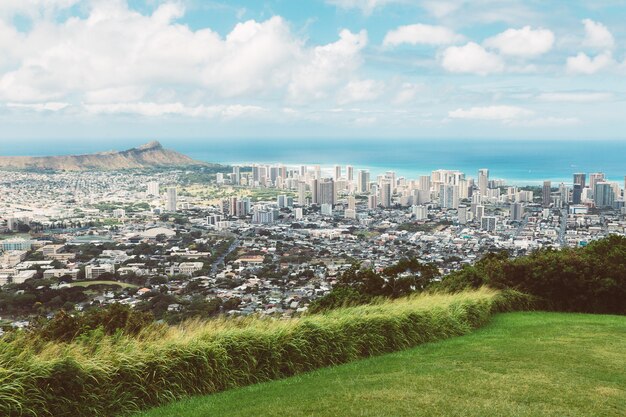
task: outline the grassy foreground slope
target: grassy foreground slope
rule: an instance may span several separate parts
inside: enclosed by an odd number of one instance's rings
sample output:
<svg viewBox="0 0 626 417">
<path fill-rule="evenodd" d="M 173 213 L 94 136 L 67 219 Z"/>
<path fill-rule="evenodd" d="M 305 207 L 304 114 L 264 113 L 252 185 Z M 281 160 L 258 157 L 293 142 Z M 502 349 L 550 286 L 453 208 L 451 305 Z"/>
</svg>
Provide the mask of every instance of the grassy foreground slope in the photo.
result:
<svg viewBox="0 0 626 417">
<path fill-rule="evenodd" d="M 286 320 L 260 319 L 253 318 L 186 323 L 180 326 L 170 327 L 156 324 L 145 328 L 135 335 L 118 334 L 108 335 L 99 330 L 89 332 L 68 343 L 45 340 L 25 332 L 12 334 L 0 340 L 0 416 L 109 416 L 127 414 L 190 396 L 208 394 L 265 381 L 287 377 L 327 366 L 350 362 L 362 358 L 402 350 L 427 342 L 465 334 L 486 324 L 494 313 L 529 308 L 529 298 L 519 293 L 483 289 L 451 295 L 418 295 L 371 305 L 339 309 L 327 313 Z"/>
<path fill-rule="evenodd" d="M 439 415 L 490 416 L 626 416 L 626 316 L 525 312 L 497 315 L 489 325 L 468 335 L 424 345 L 408 350 L 312 372 L 304 375 L 233 390 L 210 396 L 190 399 L 144 413 L 140 417 L 269 416 L 431 416 Z"/>
</svg>

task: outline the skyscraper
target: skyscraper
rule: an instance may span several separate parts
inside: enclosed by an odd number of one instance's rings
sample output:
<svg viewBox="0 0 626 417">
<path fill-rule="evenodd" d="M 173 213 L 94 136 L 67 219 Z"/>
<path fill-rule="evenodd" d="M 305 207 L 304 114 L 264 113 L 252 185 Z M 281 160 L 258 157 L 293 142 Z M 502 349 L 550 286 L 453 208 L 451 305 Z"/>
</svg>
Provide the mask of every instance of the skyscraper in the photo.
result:
<svg viewBox="0 0 626 417">
<path fill-rule="evenodd" d="M 363 170 L 359 170 L 358 174 L 357 183 L 357 192 L 360 193 L 365 193 L 369 191 L 370 174 L 369 171 Z"/>
<path fill-rule="evenodd" d="M 335 186 L 334 181 L 330 178 L 319 180 L 318 185 L 318 204 L 322 205 L 323 204 L 328 204 L 332 206 L 335 204 Z"/>
<path fill-rule="evenodd" d="M 591 191 L 592 195 L 595 196 L 596 189 L 596 184 L 599 182 L 604 181 L 605 178 L 604 173 L 591 173 L 589 177 L 589 184 Z"/>
<path fill-rule="evenodd" d="M 167 190 L 167 194 L 166 211 L 173 212 L 177 211 L 177 191 L 176 187 L 168 187 Z"/>
<path fill-rule="evenodd" d="M 582 200 L 582 191 L 583 187 L 581 184 L 575 183 L 573 187 L 572 194 L 572 200 L 573 204 L 581 204 Z"/>
<path fill-rule="evenodd" d="M 385 208 L 391 207 L 392 203 L 392 185 L 390 181 L 384 181 L 381 183 L 380 192 L 380 204 Z"/>
<path fill-rule="evenodd" d="M 521 204 L 516 202 L 517 203 L 512 203 L 510 207 L 510 220 L 518 222 L 522 220 L 523 214 L 523 208 Z"/>
<path fill-rule="evenodd" d="M 600 181 L 595 184 L 594 202 L 597 207 L 612 207 L 614 203 L 615 199 L 615 194 L 613 186 L 610 182 Z"/>
<path fill-rule="evenodd" d="M 478 186 L 480 193 L 483 197 L 487 195 L 487 191 L 489 179 L 489 170 L 484 168 L 478 171 Z"/>
<path fill-rule="evenodd" d="M 551 204 L 551 181 L 548 180 L 543 182 L 542 195 L 542 203 L 543 207 L 549 207 Z"/>
<path fill-rule="evenodd" d="M 306 203 L 306 184 L 303 180 L 298 183 L 298 204 L 303 207 Z"/>
<path fill-rule="evenodd" d="M 439 188 L 439 201 L 442 208 L 454 209 L 458 208 L 459 204 L 459 187 L 455 185 L 445 185 L 441 184 Z"/>
<path fill-rule="evenodd" d="M 346 176 L 348 181 L 353 181 L 354 179 L 354 170 L 353 166 L 349 165 L 347 165 L 346 168 Z"/>
<path fill-rule="evenodd" d="M 235 185 L 239 185 L 240 183 L 241 176 L 240 175 L 240 168 L 239 166 L 235 166 L 233 167 L 232 178 L 232 183 Z"/>
<path fill-rule="evenodd" d="M 577 184 L 581 185 L 581 189 L 586 187 L 586 174 L 584 173 L 576 173 L 574 174 L 573 175 L 573 184 Z"/>
<path fill-rule="evenodd" d="M 334 168 L 334 175 L 333 179 L 336 181 L 340 179 L 341 178 L 342 170 L 340 165 L 335 165 Z"/>
<path fill-rule="evenodd" d="M 147 194 L 153 196 L 159 196 L 159 191 L 160 189 L 159 182 L 153 181 L 147 183 Z"/>
</svg>

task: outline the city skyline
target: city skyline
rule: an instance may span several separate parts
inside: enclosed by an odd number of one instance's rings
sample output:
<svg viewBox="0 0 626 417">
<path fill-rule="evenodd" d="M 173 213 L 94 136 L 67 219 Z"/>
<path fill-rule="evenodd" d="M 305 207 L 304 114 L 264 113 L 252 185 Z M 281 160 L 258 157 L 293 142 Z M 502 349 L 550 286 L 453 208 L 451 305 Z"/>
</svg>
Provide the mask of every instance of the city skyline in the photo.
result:
<svg viewBox="0 0 626 417">
<path fill-rule="evenodd" d="M 622 139 L 626 65 L 623 22 L 625 16 L 623 2 L 551 2 L 549 6 L 519 1 L 491 2 L 376 0 L 319 0 L 307 2 L 253 1 L 224 2 L 119 0 L 109 1 L 55 0 L 22 2 L 6 0 L 0 7 L 0 119 L 3 124 L 0 141 L 46 139 L 100 140 L 104 138 L 202 139 L 210 143 L 222 138 L 331 138 L 385 137 L 389 138 Z"/>
</svg>

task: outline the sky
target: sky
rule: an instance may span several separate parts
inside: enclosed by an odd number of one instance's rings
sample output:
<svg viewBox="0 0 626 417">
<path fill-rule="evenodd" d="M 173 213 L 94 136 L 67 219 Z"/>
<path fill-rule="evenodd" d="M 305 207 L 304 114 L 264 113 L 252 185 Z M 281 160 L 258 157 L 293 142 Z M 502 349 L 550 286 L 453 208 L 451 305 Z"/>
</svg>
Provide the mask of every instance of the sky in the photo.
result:
<svg viewBox="0 0 626 417">
<path fill-rule="evenodd" d="M 45 140 L 196 139 L 215 140 L 236 138 L 302 140 L 320 138 L 379 139 L 407 138 L 422 139 L 626 139 L 626 0 L 525 0 L 236 0 L 232 1 L 206 0 L 0 0 L 0 142 Z"/>
</svg>

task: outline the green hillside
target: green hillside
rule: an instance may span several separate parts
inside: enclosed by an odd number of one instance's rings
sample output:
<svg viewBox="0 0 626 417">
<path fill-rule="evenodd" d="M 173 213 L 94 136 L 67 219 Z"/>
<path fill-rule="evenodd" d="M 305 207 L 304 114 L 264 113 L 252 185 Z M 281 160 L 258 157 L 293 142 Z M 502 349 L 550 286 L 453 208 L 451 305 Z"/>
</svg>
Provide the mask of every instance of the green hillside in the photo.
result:
<svg viewBox="0 0 626 417">
<path fill-rule="evenodd" d="M 278 381 L 273 381 L 179 402 L 138 415 L 142 417 L 267 416 L 446 416 L 626 416 L 626 317 L 622 316 L 526 312 L 496 315 L 490 324 L 468 335 L 423 345 L 412 349 L 320 370 Z"/>
</svg>

